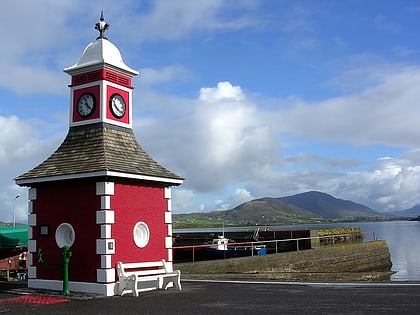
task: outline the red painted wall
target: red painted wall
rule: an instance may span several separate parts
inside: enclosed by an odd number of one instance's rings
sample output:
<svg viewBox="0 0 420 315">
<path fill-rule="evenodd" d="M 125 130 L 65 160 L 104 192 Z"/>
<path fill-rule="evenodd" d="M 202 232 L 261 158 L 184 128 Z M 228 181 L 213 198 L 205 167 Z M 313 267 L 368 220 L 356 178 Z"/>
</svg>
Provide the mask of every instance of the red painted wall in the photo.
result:
<svg viewBox="0 0 420 315">
<path fill-rule="evenodd" d="M 164 214 L 167 209 L 167 199 L 164 198 L 164 188 L 147 184 L 140 186 L 128 183 L 115 183 L 115 195 L 111 197 L 111 207 L 115 212 L 115 223 L 112 227 L 112 236 L 115 240 L 115 255 L 112 256 L 112 265 L 114 266 L 118 261 L 129 262 L 134 262 L 155 261 L 163 259 L 168 260 L 168 252 L 165 246 L 165 237 L 168 235 L 167 226 L 164 222 Z M 137 222 L 144 222 L 148 225 L 150 232 L 150 239 L 148 244 L 144 248 L 140 248 L 135 245 L 133 238 L 133 228 Z"/>
<path fill-rule="evenodd" d="M 71 249 L 73 254 L 69 266 L 69 281 L 97 282 L 97 274 L 96 270 L 100 268 L 100 255 L 96 255 L 96 239 L 101 238 L 100 225 L 96 224 L 96 211 L 101 210 L 100 196 L 96 196 L 96 183 L 99 179 L 92 179 L 92 181 L 86 180 L 46 183 L 37 185 L 37 198 L 33 204 L 33 212 L 37 214 L 37 225 L 33 230 L 33 237 L 37 242 L 37 248 L 41 248 L 43 263 L 38 262 L 38 254 L 34 253 L 33 260 L 37 270 L 37 279 L 62 280 L 62 265 L 60 252 L 55 240 L 55 231 L 60 224 L 65 222 L 71 224 L 75 231 L 75 241 Z M 119 261 L 128 262 L 156 261 L 163 259 L 168 260 L 168 251 L 165 247 L 165 238 L 168 234 L 168 225 L 164 223 L 165 213 L 167 209 L 167 201 L 164 197 L 164 187 L 159 186 L 152 183 L 138 183 L 125 181 L 115 182 L 114 194 L 111 198 L 111 209 L 115 214 L 115 224 L 111 225 L 112 237 L 115 241 L 115 253 L 112 257 L 112 267 Z M 137 222 L 144 222 L 148 225 L 150 232 L 150 241 L 144 248 L 140 248 L 135 245 L 133 237 L 133 228 Z M 47 236 L 39 235 L 39 225 L 49 225 L 51 233 Z"/>
<path fill-rule="evenodd" d="M 42 258 L 45 263 L 39 263 L 36 252 L 33 257 L 34 262 L 37 267 L 37 279 L 49 279 L 62 280 L 62 265 L 60 252 L 55 240 L 55 232 L 58 226 L 62 223 L 68 223 L 72 225 L 75 231 L 75 241 L 71 249 L 73 255 L 71 258 L 69 266 L 69 280 L 73 281 L 96 282 L 97 278 L 96 269 L 100 267 L 100 255 L 96 255 L 96 239 L 100 237 L 100 226 L 96 224 L 96 211 L 101 209 L 100 197 L 96 195 L 96 180 L 87 181 L 80 180 L 76 181 L 59 182 L 40 184 L 36 186 L 37 190 L 37 198 L 33 204 L 33 211 L 37 216 L 37 226 L 33 230 L 33 238 L 36 239 L 38 249 L 42 248 Z M 39 235 L 39 225 L 49 225 L 50 231 L 48 236 Z"/>
</svg>

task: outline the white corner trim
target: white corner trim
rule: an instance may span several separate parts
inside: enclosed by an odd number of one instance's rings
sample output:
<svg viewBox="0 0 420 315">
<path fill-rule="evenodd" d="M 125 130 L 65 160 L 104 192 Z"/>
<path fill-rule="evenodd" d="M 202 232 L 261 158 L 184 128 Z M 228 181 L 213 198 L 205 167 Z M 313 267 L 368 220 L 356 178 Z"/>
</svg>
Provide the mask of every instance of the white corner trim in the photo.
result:
<svg viewBox="0 0 420 315">
<path fill-rule="evenodd" d="M 29 266 L 28 271 L 28 277 L 29 279 L 33 279 L 37 277 L 37 267 L 33 266 Z"/>
<path fill-rule="evenodd" d="M 172 241 L 172 237 L 168 236 L 166 237 L 165 238 L 165 248 L 170 249 L 168 248 L 172 248 L 173 245 Z"/>
<path fill-rule="evenodd" d="M 167 263 L 166 261 L 166 266 L 169 272 L 172 272 L 173 270 L 173 265 L 172 261 L 168 261 Z"/>
<path fill-rule="evenodd" d="M 32 213 L 33 211 L 33 201 L 29 200 L 28 203 L 28 213 Z"/>
<path fill-rule="evenodd" d="M 30 252 L 28 252 L 28 256 L 27 254 L 26 258 L 28 262 L 29 267 L 30 266 L 34 264 L 34 257 L 32 253 Z"/>
<path fill-rule="evenodd" d="M 101 209 L 106 210 L 112 209 L 111 208 L 111 198 L 112 197 L 108 196 L 105 195 L 100 197 L 101 199 Z"/>
<path fill-rule="evenodd" d="M 168 224 L 167 227 L 168 236 L 172 236 L 173 235 L 173 231 L 172 224 Z"/>
<path fill-rule="evenodd" d="M 28 241 L 28 252 L 35 252 L 37 251 L 37 247 L 36 240 L 30 239 Z"/>
<path fill-rule="evenodd" d="M 172 224 L 172 213 L 168 211 L 163 214 L 165 215 L 164 222 L 166 224 Z"/>
<path fill-rule="evenodd" d="M 172 249 L 168 249 L 168 259 L 167 263 L 172 263 L 173 259 L 173 251 Z"/>
<path fill-rule="evenodd" d="M 96 185 L 96 195 L 114 195 L 114 182 L 97 182 Z"/>
<path fill-rule="evenodd" d="M 172 211 L 172 201 L 173 200 L 169 199 L 167 201 L 167 209 L 168 211 Z"/>
<path fill-rule="evenodd" d="M 27 260 L 29 266 L 33 265 L 33 255 L 30 251 L 29 253 L 28 251 Z"/>
<path fill-rule="evenodd" d="M 31 202 L 32 201 L 37 199 L 37 189 L 35 188 L 29 188 L 28 193 L 28 198 Z"/>
<path fill-rule="evenodd" d="M 28 225 L 31 226 L 36 226 L 37 224 L 37 215 L 33 213 L 32 213 L 28 215 Z"/>
<path fill-rule="evenodd" d="M 28 240 L 33 239 L 33 228 L 34 227 L 30 226 L 28 228 Z"/>
<path fill-rule="evenodd" d="M 97 269 L 97 281 L 101 283 L 106 283 L 115 282 L 116 279 L 115 274 L 115 269 L 113 268 L 109 269 Z"/>
<path fill-rule="evenodd" d="M 112 255 L 101 255 L 101 268 L 106 269 L 108 269 L 112 267 Z"/>
<path fill-rule="evenodd" d="M 111 225 L 109 224 L 104 224 L 100 226 L 101 230 L 101 238 L 108 238 L 108 239 L 112 237 L 111 229 Z"/>
<path fill-rule="evenodd" d="M 171 187 L 165 187 L 164 190 L 164 198 L 167 199 L 171 199 Z"/>
<path fill-rule="evenodd" d="M 96 242 L 96 254 L 102 255 L 111 254 L 115 254 L 115 240 L 113 239 L 97 239 Z"/>
<path fill-rule="evenodd" d="M 115 212 L 111 210 L 99 210 L 101 211 L 96 211 L 96 224 L 114 224 L 115 220 Z"/>
</svg>

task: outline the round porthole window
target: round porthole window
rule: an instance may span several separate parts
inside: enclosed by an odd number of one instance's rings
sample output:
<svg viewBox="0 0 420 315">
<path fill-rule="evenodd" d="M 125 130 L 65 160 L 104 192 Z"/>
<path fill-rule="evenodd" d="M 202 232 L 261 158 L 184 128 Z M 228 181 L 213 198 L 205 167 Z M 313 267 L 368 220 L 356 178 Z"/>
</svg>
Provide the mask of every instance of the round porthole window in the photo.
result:
<svg viewBox="0 0 420 315">
<path fill-rule="evenodd" d="M 63 248 L 65 246 L 71 247 L 73 245 L 75 238 L 75 233 L 73 228 L 70 224 L 66 223 L 62 223 L 57 227 L 55 235 L 56 242 L 59 248 Z"/>
<path fill-rule="evenodd" d="M 146 223 L 142 222 L 138 222 L 134 227 L 133 232 L 133 238 L 135 243 L 137 247 L 141 248 L 145 247 L 148 243 L 150 238 L 150 232 L 148 227 Z"/>
</svg>

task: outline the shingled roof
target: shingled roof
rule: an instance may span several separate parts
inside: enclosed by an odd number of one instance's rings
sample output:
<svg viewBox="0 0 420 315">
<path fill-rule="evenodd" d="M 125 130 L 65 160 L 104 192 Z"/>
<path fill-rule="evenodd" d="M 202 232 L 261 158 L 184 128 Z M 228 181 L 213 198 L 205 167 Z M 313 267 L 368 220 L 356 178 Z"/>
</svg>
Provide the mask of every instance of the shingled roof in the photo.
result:
<svg viewBox="0 0 420 315">
<path fill-rule="evenodd" d="M 16 178 L 17 184 L 33 183 L 37 182 L 53 180 L 56 178 L 77 178 L 107 175 L 121 176 L 131 178 L 149 179 L 156 181 L 169 182 L 176 185 L 181 184 L 183 179 L 160 165 L 147 154 L 138 143 L 131 129 L 119 127 L 104 123 L 98 123 L 98 124 L 74 127 L 71 127 L 65 139 L 59 148 L 48 158 L 43 162 L 31 170 L 23 174 Z"/>
</svg>

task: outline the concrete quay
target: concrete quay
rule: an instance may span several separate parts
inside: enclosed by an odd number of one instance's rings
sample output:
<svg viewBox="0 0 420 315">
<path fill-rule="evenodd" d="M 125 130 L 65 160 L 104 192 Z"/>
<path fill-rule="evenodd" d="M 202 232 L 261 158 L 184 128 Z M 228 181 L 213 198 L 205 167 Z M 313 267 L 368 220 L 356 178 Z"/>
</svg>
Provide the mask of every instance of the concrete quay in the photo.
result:
<svg viewBox="0 0 420 315">
<path fill-rule="evenodd" d="M 259 256 L 202 261 L 191 263 L 183 263 L 175 264 L 174 268 L 179 269 L 184 277 L 203 279 L 243 278 L 250 279 L 327 281 L 343 280 L 348 281 L 373 281 L 390 279 L 392 265 L 388 247 L 386 241 L 373 242 L 320 247 L 315 249 L 289 252 Z"/>
<path fill-rule="evenodd" d="M 367 314 L 371 315 L 380 314 L 417 314 L 420 307 L 420 283 L 362 282 L 292 282 L 229 280 L 224 281 L 200 280 L 182 280 L 183 291 L 171 289 L 164 291 L 151 291 L 142 293 L 138 298 L 130 296 L 98 297 L 92 296 L 70 295 L 67 302 L 47 304 L 32 304 L 16 302 L 17 292 L 21 293 L 26 283 L 0 283 L 0 312 L 7 314 L 155 314 L 163 315 L 168 314 L 212 314 L 244 315 L 249 314 Z M 59 293 L 49 292 L 48 297 L 60 297 Z M 40 294 L 28 290 L 25 294 L 36 296 Z"/>
</svg>

